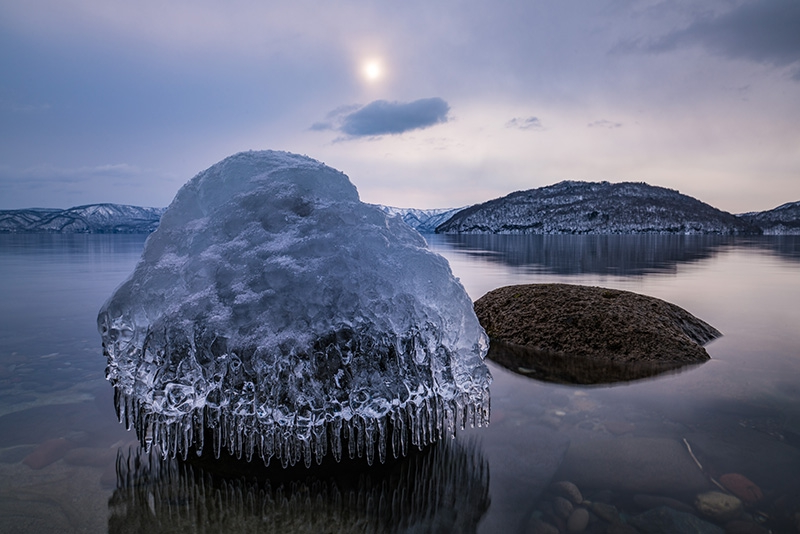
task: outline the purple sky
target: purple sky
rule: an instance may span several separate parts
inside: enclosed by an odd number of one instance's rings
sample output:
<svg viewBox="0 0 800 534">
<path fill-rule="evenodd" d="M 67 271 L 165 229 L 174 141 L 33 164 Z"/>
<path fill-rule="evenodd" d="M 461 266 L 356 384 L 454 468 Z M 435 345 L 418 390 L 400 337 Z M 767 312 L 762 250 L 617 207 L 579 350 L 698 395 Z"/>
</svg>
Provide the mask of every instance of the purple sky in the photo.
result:
<svg viewBox="0 0 800 534">
<path fill-rule="evenodd" d="M 404 207 L 456 207 L 564 180 L 642 181 L 675 189 L 733 213 L 769 209 L 800 196 L 800 1 L 650 0 L 325 2 L 191 1 L 28 0 L 0 5 L 0 208 L 65 207 L 102 201 L 165 207 L 186 180 L 224 157 L 242 150 L 271 148 L 306 154 L 347 173 L 365 201 Z"/>
</svg>

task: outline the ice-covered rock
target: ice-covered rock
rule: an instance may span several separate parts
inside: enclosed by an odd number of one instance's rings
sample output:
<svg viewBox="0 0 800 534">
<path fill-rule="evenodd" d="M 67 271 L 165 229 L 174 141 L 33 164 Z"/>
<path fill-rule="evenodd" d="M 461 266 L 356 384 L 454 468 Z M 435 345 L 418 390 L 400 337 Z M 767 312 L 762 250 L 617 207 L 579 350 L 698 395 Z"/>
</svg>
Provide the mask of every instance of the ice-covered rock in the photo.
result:
<svg viewBox="0 0 800 534">
<path fill-rule="evenodd" d="M 184 185 L 149 238 L 137 267 L 100 310 L 98 323 L 120 420 L 135 428 L 142 446 L 158 445 L 165 455 L 186 455 L 191 448 L 201 451 L 210 437 L 217 456 L 223 448 L 241 457 L 279 458 L 284 466 L 321 460 L 326 454 L 385 459 L 388 447 L 395 456 L 404 454 L 409 444 L 420 447 L 454 433 L 457 426 L 488 424 L 490 375 L 483 361 L 489 344 L 464 289 L 453 276 L 445 259 L 428 250 L 424 239 L 401 220 L 361 201 L 346 175 L 307 157 L 281 152 L 243 152 L 219 162 Z"/>
</svg>

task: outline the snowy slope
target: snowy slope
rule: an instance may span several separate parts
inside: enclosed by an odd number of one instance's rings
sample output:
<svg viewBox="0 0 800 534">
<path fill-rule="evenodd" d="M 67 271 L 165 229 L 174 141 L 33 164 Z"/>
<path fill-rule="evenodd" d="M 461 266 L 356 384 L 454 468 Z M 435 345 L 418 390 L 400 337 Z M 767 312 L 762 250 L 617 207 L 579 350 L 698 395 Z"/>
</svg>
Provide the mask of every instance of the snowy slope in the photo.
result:
<svg viewBox="0 0 800 534">
<path fill-rule="evenodd" d="M 739 217 L 761 227 L 764 233 L 768 235 L 800 235 L 800 201 L 783 204 L 771 210 L 759 212 L 751 212 L 740 214 Z"/>
<path fill-rule="evenodd" d="M 5 233 L 148 233 L 153 231 L 158 225 L 165 208 L 153 208 L 114 204 L 93 204 L 61 210 L 36 208 L 0 211 L 0 232 Z"/>
<path fill-rule="evenodd" d="M 376 205 L 383 211 L 389 215 L 395 216 L 399 216 L 414 229 L 421 233 L 434 233 L 437 226 L 438 226 L 450 219 L 454 214 L 461 211 L 466 208 L 423 209 L 388 207 L 390 206 Z"/>
<path fill-rule="evenodd" d="M 567 181 L 538 189 L 516 192 L 504 197 L 466 208 L 427 209 L 401 208 L 378 205 L 386 214 L 397 216 L 421 233 L 440 233 L 557 234 L 635 234 L 639 233 L 710 234 L 739 234 L 800 235 L 800 201 L 788 203 L 768 211 L 743 213 L 735 216 L 675 191 L 642 183 L 574 182 Z M 0 210 L 0 233 L 150 233 L 156 228 L 164 208 L 151 208 L 114 204 L 95 204 L 61 210 L 39 208 Z"/>
<path fill-rule="evenodd" d="M 761 234 L 761 228 L 677 191 L 641 183 L 621 183 L 564 181 L 554 185 L 525 191 L 519 191 L 463 210 L 436 228 L 436 233 L 467 234 L 491 233 L 502 234 Z"/>
</svg>

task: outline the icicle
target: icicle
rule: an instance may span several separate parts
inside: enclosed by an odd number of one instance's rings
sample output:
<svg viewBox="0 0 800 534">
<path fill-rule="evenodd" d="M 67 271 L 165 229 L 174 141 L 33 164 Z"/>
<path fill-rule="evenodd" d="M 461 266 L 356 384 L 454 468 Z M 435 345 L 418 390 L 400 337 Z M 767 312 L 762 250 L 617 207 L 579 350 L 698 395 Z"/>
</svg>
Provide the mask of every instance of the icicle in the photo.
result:
<svg viewBox="0 0 800 534">
<path fill-rule="evenodd" d="M 348 453 L 350 459 L 354 459 L 356 454 L 356 439 L 355 435 L 354 422 L 351 420 L 345 422 L 343 427 L 344 433 L 344 437 L 348 444 Z"/>
<path fill-rule="evenodd" d="M 135 408 L 134 407 L 134 400 L 130 397 L 123 393 L 122 398 L 124 413 L 124 424 L 127 431 L 130 431 L 133 427 L 134 423 L 134 419 L 133 417 Z"/>
<path fill-rule="evenodd" d="M 292 466 L 300 462 L 301 458 L 302 450 L 301 443 L 301 438 L 294 433 L 290 431 L 289 435 L 287 439 L 290 441 L 292 449 L 291 464 Z M 302 443 L 305 444 L 305 440 L 303 438 Z"/>
<path fill-rule="evenodd" d="M 484 391 L 481 400 L 481 408 L 480 406 L 481 420 L 479 426 L 487 427 L 490 423 L 491 406 L 490 405 L 491 401 L 490 396 L 488 391 Z"/>
<path fill-rule="evenodd" d="M 182 432 L 178 424 L 174 422 L 173 424 L 165 425 L 167 429 L 167 435 L 169 439 L 170 457 L 175 460 L 178 452 L 180 440 Z"/>
<path fill-rule="evenodd" d="M 217 426 L 213 430 L 212 434 L 213 438 L 213 451 L 215 459 L 219 459 L 222 446 L 222 423 L 223 422 L 219 421 Z"/>
<path fill-rule="evenodd" d="M 192 441 L 192 435 L 194 431 L 193 426 L 191 423 L 191 414 L 190 416 L 185 418 L 182 424 L 183 428 L 183 442 L 181 443 L 182 453 L 182 459 L 186 461 Z"/>
<path fill-rule="evenodd" d="M 290 455 L 289 446 L 288 440 L 285 435 L 280 435 L 280 445 L 279 449 L 280 453 L 280 457 L 282 464 L 282 468 L 287 468 L 289 464 L 290 459 Z"/>
<path fill-rule="evenodd" d="M 426 445 L 434 441 L 433 433 L 434 417 L 434 412 L 431 406 L 432 402 L 430 397 L 425 397 L 424 401 L 422 405 L 424 439 L 423 443 Z"/>
<path fill-rule="evenodd" d="M 336 417 L 329 423 L 329 432 L 331 444 L 331 451 L 337 463 L 341 461 L 342 455 L 342 418 Z"/>
<path fill-rule="evenodd" d="M 381 417 L 377 422 L 377 426 L 378 434 L 377 439 L 378 453 L 378 457 L 381 464 L 385 463 L 386 459 L 386 451 L 387 431 L 386 427 L 387 423 L 386 421 L 386 417 Z"/>
<path fill-rule="evenodd" d="M 314 450 L 314 454 L 317 465 L 321 464 L 327 452 L 327 439 L 326 426 L 324 422 L 318 423 L 313 427 L 312 434 Z"/>
<path fill-rule="evenodd" d="M 466 408 L 463 396 L 459 395 L 455 397 L 456 407 L 456 415 L 457 427 L 461 430 L 465 430 L 466 418 Z"/>
<path fill-rule="evenodd" d="M 262 458 L 268 463 L 275 453 L 274 436 L 274 431 L 272 425 L 268 425 L 262 432 Z"/>
<path fill-rule="evenodd" d="M 252 459 L 255 448 L 254 438 L 251 430 L 245 430 L 244 442 L 245 444 L 245 457 L 249 463 Z"/>
<path fill-rule="evenodd" d="M 401 452 L 402 445 L 401 444 L 403 428 L 402 419 L 402 408 L 399 408 L 391 413 L 392 433 L 391 440 L 392 438 L 392 450 L 393 456 L 396 460 Z"/>
<path fill-rule="evenodd" d="M 375 420 L 371 418 L 365 420 L 364 425 L 364 446 L 365 444 L 367 462 L 370 466 L 373 464 L 375 447 L 375 437 L 374 428 Z"/>
<path fill-rule="evenodd" d="M 467 419 L 469 423 L 470 428 L 475 428 L 475 421 L 476 411 L 475 406 L 473 402 L 467 402 L 466 406 L 467 410 Z"/>
<path fill-rule="evenodd" d="M 400 440 L 401 438 L 401 454 L 403 457 L 407 456 L 408 452 L 409 430 L 410 432 L 409 423 L 408 425 L 409 420 L 408 407 L 401 407 L 399 410 L 399 419 L 401 427 Z"/>
<path fill-rule="evenodd" d="M 114 390 L 114 405 L 118 420 L 122 424 L 126 418 L 126 412 L 124 402 L 120 403 L 121 394 L 120 389 L 115 387 Z"/>
<path fill-rule="evenodd" d="M 192 415 L 192 421 L 194 441 L 196 452 L 198 456 L 202 455 L 205 442 L 205 427 L 204 420 L 205 412 L 203 408 L 199 410 L 195 410 Z"/>
<path fill-rule="evenodd" d="M 302 453 L 304 461 L 306 468 L 310 468 L 312 463 L 312 450 L 311 446 L 310 439 L 306 438 L 301 440 L 302 448 Z"/>
</svg>

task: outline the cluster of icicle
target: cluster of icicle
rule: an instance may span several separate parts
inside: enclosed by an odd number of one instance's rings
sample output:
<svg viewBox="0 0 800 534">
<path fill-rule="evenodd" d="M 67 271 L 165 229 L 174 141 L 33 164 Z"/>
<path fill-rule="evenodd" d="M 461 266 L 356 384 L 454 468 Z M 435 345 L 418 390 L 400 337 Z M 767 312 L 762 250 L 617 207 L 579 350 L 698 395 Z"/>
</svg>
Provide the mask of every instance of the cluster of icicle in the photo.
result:
<svg viewBox="0 0 800 534">
<path fill-rule="evenodd" d="M 329 417 L 315 425 L 301 429 L 294 426 L 282 426 L 270 421 L 261 420 L 255 415 L 243 415 L 227 413 L 220 409 L 207 406 L 192 410 L 176 420 L 165 418 L 154 412 L 134 396 L 125 394 L 115 387 L 115 406 L 119 420 L 129 430 L 134 428 L 142 447 L 148 452 L 154 445 L 164 458 L 180 456 L 185 460 L 191 449 L 200 455 L 206 447 L 205 440 L 210 437 L 214 455 L 217 459 L 224 449 L 237 458 L 251 461 L 254 456 L 260 457 L 267 466 L 274 457 L 285 467 L 304 461 L 306 467 L 311 467 L 313 458 L 319 465 L 329 451 L 338 463 L 345 453 L 351 459 L 364 457 L 371 466 L 376 455 L 381 463 L 385 462 L 389 448 L 394 458 L 407 455 L 410 445 L 420 448 L 443 439 L 454 437 L 457 429 L 488 426 L 490 408 L 488 391 L 477 399 L 464 393 L 449 401 L 437 396 L 426 398 L 419 405 L 412 403 L 397 406 L 383 417 L 371 418 L 357 415 L 347 420 L 338 415 Z"/>
<path fill-rule="evenodd" d="M 367 330 L 359 333 L 348 329 L 320 338 L 307 350 L 272 351 L 238 347 L 198 326 L 191 336 L 179 328 L 137 328 L 131 321 L 103 313 L 99 318 L 109 364 L 105 374 L 114 387 L 115 405 L 119 421 L 135 431 L 145 451 L 155 446 L 165 457 L 183 457 L 210 449 L 218 459 L 224 450 L 238 459 L 261 458 L 267 466 L 274 459 L 284 466 L 321 464 L 328 453 L 338 462 L 344 457 L 365 459 L 368 464 L 406 455 L 412 446 L 419 448 L 455 435 L 458 428 L 488 426 L 490 413 L 489 377 L 485 365 L 471 367 L 462 363 L 485 353 L 485 346 L 478 344 L 465 354 L 420 339 L 419 332 L 411 332 L 399 340 Z M 426 333 L 428 341 L 442 337 L 433 330 Z"/>
</svg>

